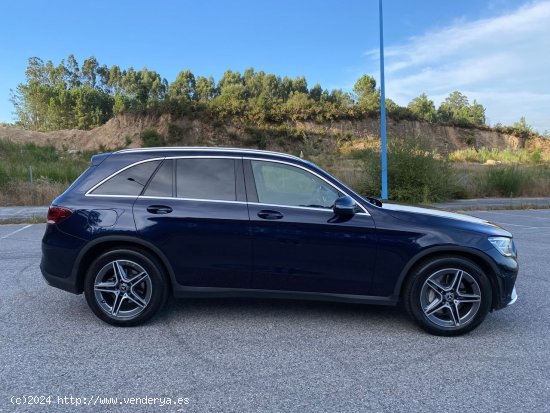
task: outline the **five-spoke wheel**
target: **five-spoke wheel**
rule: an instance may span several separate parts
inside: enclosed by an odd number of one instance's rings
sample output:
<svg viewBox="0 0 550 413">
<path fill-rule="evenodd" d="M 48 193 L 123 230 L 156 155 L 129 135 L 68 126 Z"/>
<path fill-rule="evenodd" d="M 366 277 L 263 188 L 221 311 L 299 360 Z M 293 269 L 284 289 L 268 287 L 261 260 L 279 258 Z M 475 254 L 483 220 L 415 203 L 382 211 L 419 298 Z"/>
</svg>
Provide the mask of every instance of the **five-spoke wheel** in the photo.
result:
<svg viewBox="0 0 550 413">
<path fill-rule="evenodd" d="M 405 286 L 403 296 L 405 307 L 408 312 L 417 323 L 426 330 L 432 333 L 442 335 L 457 335 L 465 333 L 477 327 L 485 317 L 490 308 L 491 302 L 491 285 L 485 274 L 476 264 L 469 260 L 461 257 L 439 257 L 439 258 L 424 262 L 411 274 Z"/>
<path fill-rule="evenodd" d="M 117 325 L 137 325 L 152 317 L 158 310 L 166 298 L 165 278 L 160 265 L 154 258 L 141 251 L 130 249 L 108 251 L 95 260 L 88 271 L 85 282 L 85 294 L 89 305 L 96 315 L 107 322 Z"/>
</svg>

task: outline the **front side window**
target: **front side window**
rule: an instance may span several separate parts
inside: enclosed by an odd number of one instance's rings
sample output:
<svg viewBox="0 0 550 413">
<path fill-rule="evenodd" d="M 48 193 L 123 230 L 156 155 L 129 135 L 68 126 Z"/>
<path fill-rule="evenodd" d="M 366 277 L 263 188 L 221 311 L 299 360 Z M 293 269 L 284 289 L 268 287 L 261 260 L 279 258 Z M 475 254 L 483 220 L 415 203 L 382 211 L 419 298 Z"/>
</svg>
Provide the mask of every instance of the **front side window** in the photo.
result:
<svg viewBox="0 0 550 413">
<path fill-rule="evenodd" d="M 321 179 L 314 175 L 300 168 L 285 164 L 265 161 L 251 161 L 259 202 L 268 204 L 324 208 L 332 208 L 335 201 L 339 196 L 338 191 Z"/>
<path fill-rule="evenodd" d="M 91 192 L 94 195 L 133 195 L 138 196 L 142 191 L 153 173 L 161 162 L 160 160 L 155 160 L 141 163 L 128 168 L 115 175 L 103 183 Z"/>
<path fill-rule="evenodd" d="M 236 201 L 235 164 L 235 159 L 212 158 L 208 159 L 190 158 L 177 160 L 176 186 L 178 198 L 202 199 L 211 200 Z"/>
</svg>

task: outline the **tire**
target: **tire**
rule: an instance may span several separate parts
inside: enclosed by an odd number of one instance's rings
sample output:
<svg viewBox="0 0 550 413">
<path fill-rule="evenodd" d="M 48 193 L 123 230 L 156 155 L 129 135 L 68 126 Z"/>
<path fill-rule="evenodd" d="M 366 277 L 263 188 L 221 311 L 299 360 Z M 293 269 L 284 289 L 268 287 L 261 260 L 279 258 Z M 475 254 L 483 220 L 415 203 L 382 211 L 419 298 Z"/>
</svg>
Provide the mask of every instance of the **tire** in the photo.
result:
<svg viewBox="0 0 550 413">
<path fill-rule="evenodd" d="M 420 327 L 431 334 L 443 336 L 457 336 L 471 331 L 481 324 L 491 307 L 492 297 L 492 290 L 490 281 L 482 269 L 473 262 L 461 257 L 447 256 L 425 261 L 414 269 L 407 280 L 403 293 L 403 301 L 406 312 Z"/>
<path fill-rule="evenodd" d="M 156 314 L 166 301 L 168 294 L 168 283 L 162 267 L 156 258 L 142 250 L 128 248 L 111 250 L 104 253 L 93 262 L 86 273 L 84 288 L 85 297 L 89 306 L 96 316 L 107 323 L 117 326 L 134 326 L 144 323 Z"/>
</svg>

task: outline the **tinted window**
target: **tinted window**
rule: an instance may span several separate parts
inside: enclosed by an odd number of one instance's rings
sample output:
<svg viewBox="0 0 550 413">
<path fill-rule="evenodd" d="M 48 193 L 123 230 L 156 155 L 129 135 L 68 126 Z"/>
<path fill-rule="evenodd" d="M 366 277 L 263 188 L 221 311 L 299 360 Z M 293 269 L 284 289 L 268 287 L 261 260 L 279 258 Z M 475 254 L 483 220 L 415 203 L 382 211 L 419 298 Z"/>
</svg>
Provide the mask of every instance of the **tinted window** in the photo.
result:
<svg viewBox="0 0 550 413">
<path fill-rule="evenodd" d="M 300 168 L 284 164 L 271 162 L 257 161 L 252 161 L 252 165 L 259 202 L 263 203 L 280 205 L 331 208 L 335 201 L 339 195 L 338 191 L 324 181 L 312 174 Z"/>
<path fill-rule="evenodd" d="M 93 194 L 108 195 L 139 195 L 147 183 L 152 174 L 161 162 L 160 160 L 144 162 L 124 170 L 111 178 L 102 184 L 92 192 Z"/>
<path fill-rule="evenodd" d="M 144 193 L 145 196 L 172 197 L 173 195 L 173 160 L 165 160 L 161 167 L 157 171 L 151 180 L 146 189 Z"/>
<path fill-rule="evenodd" d="M 177 162 L 177 197 L 182 198 L 221 200 L 228 200 L 232 201 L 236 200 L 235 179 L 235 161 L 232 159 L 179 159 Z"/>
</svg>

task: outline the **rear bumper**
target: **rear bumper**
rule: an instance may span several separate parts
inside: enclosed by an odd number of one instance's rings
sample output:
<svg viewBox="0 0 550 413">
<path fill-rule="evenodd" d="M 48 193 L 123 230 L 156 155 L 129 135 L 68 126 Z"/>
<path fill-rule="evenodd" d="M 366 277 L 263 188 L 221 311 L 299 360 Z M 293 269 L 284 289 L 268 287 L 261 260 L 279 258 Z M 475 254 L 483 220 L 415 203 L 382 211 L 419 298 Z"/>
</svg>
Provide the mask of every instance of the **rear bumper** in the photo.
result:
<svg viewBox="0 0 550 413">
<path fill-rule="evenodd" d="M 78 289 L 76 281 L 73 277 L 67 277 L 65 278 L 54 275 L 50 273 L 45 270 L 41 263 L 40 267 L 43 277 L 48 285 L 76 294 L 80 294 L 83 292 Z"/>
<path fill-rule="evenodd" d="M 79 286 L 76 274 L 74 270 L 76 259 L 85 242 L 85 241 L 62 232 L 54 225 L 48 223 L 42 242 L 42 254 L 40 266 L 41 271 L 44 278 L 49 285 L 73 293 L 78 294 L 82 292 Z"/>
</svg>

